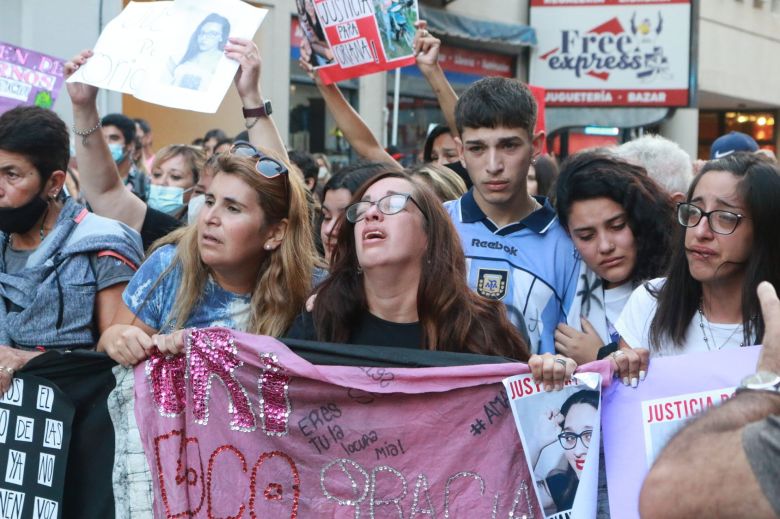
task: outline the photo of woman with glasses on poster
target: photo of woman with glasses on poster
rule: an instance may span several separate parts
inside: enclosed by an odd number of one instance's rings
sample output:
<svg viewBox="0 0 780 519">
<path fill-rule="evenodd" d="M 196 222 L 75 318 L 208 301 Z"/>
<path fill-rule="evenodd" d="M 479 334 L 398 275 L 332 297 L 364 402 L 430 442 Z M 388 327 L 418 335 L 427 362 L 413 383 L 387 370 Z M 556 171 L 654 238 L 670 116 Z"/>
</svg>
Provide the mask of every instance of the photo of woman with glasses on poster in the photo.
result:
<svg viewBox="0 0 780 519">
<path fill-rule="evenodd" d="M 559 407 L 550 408 L 541 415 L 536 414 L 536 423 L 533 431 L 526 431 L 526 438 L 537 486 L 537 494 L 544 510 L 545 516 L 572 509 L 576 493 L 591 442 L 593 431 L 598 425 L 600 396 L 597 390 L 570 388 L 561 393 L 548 393 L 539 396 L 549 397 L 564 396 L 566 391 L 574 390 Z"/>
<path fill-rule="evenodd" d="M 224 47 L 227 42 L 230 31 L 230 21 L 216 13 L 211 13 L 200 23 L 191 36 L 186 52 L 181 59 L 174 67 L 172 71 L 172 84 L 177 87 L 201 91 L 207 89 L 218 64 L 223 55 Z"/>
</svg>

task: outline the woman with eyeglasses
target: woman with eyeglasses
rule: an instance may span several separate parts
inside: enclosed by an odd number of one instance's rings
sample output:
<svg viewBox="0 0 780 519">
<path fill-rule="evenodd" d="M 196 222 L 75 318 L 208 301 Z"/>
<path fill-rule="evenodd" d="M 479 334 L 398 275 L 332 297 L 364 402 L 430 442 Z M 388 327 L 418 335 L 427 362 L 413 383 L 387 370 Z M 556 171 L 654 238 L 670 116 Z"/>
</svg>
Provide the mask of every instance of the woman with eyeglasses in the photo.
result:
<svg viewBox="0 0 780 519">
<path fill-rule="evenodd" d="M 330 275 L 317 289 L 313 312 L 300 314 L 287 336 L 292 338 L 330 342 L 498 355 L 528 362 L 535 376 L 544 382 L 548 389 L 560 388 L 576 367 L 576 363 L 561 356 L 535 356 L 530 361 L 527 340 L 509 321 L 502 303 L 479 296 L 467 287 L 465 271 L 465 260 L 457 233 L 436 195 L 421 181 L 399 171 L 388 171 L 374 177 L 355 193 L 345 215 L 331 259 Z"/>
<path fill-rule="evenodd" d="M 546 516 L 571 509 L 573 504 L 579 482 L 585 463 L 595 424 L 598 420 L 599 406 L 599 392 L 592 390 L 584 389 L 574 393 L 565 400 L 559 409 L 550 410 L 541 418 L 536 431 L 526 436 L 528 442 L 529 456 L 533 462 L 538 495 Z M 539 461 L 545 449 L 555 447 L 561 452 L 567 463 L 564 470 L 557 466 L 551 471 L 544 470 Z"/>
<path fill-rule="evenodd" d="M 692 183 L 686 202 L 678 205 L 677 220 L 685 231 L 673 253 L 667 278 L 653 280 L 635 290 L 615 326 L 623 342 L 633 348 L 648 348 L 651 356 L 661 356 L 703 351 L 712 351 L 754 344 L 761 339 L 765 328 L 756 294 L 757 285 L 762 281 L 780 283 L 780 241 L 777 236 L 780 216 L 780 174 L 774 165 L 752 154 L 738 153 L 725 158 L 707 162 Z M 618 356 L 621 372 L 628 370 L 633 376 L 646 366 L 630 365 Z"/>
<path fill-rule="evenodd" d="M 619 340 L 615 325 L 633 290 L 643 282 L 663 275 L 668 267 L 676 228 L 671 197 L 648 176 L 644 169 L 603 152 L 583 151 L 570 157 L 563 163 L 556 190 L 556 207 L 560 221 L 569 234 L 582 260 L 575 302 L 568 316 L 568 323 L 559 324 L 555 334 L 556 350 L 582 364 L 596 360 L 616 350 Z"/>
<path fill-rule="evenodd" d="M 289 166 L 257 150 L 246 142 L 234 146 L 229 154 L 218 159 L 217 172 L 206 193 L 205 205 L 200 212 L 196 224 L 174 232 L 156 244 L 156 248 L 129 283 L 123 295 L 124 304 L 118 311 L 111 326 L 101 337 L 98 347 L 122 365 L 133 365 L 147 357 L 152 347 L 157 346 L 163 353 L 179 353 L 183 347 L 183 330 L 192 327 L 222 326 L 261 335 L 280 336 L 291 324 L 302 307 L 311 288 L 312 275 L 317 255 L 314 247 L 303 179 L 296 175 L 288 175 Z"/>
</svg>

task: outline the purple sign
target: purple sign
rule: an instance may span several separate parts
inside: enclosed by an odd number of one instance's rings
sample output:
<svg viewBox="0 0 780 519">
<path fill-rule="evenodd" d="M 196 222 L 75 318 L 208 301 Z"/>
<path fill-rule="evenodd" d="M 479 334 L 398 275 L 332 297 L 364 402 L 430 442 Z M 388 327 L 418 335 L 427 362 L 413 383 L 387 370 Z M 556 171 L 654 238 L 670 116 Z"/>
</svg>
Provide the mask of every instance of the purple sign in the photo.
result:
<svg viewBox="0 0 780 519">
<path fill-rule="evenodd" d="M 748 347 L 652 359 L 646 380 L 635 389 L 614 383 L 603 390 L 602 426 L 611 517 L 615 519 L 639 518 L 638 506 L 641 487 L 649 468 L 671 437 L 691 419 L 701 412 L 730 398 L 743 377 L 755 371 L 760 347 Z"/>
<path fill-rule="evenodd" d="M 64 60 L 5 43 L 0 41 L 0 114 L 20 105 L 33 105 L 48 109 L 52 107 L 62 86 L 64 69 Z"/>
</svg>

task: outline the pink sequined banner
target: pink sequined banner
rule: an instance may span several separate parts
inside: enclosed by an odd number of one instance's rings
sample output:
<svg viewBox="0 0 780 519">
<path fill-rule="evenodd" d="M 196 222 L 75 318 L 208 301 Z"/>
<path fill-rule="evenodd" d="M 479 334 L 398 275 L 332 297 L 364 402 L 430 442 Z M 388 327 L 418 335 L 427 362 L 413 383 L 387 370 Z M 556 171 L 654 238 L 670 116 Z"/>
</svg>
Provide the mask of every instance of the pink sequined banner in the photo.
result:
<svg viewBox="0 0 780 519">
<path fill-rule="evenodd" d="M 136 415 L 154 480 L 155 516 L 167 518 L 305 518 L 540 517 L 533 494 L 535 486 L 527 469 L 502 379 L 528 371 L 524 364 L 502 364 L 439 368 L 371 368 L 315 366 L 272 339 L 215 328 L 193 332 L 188 341 L 186 359 L 157 357 L 136 369 Z"/>
</svg>

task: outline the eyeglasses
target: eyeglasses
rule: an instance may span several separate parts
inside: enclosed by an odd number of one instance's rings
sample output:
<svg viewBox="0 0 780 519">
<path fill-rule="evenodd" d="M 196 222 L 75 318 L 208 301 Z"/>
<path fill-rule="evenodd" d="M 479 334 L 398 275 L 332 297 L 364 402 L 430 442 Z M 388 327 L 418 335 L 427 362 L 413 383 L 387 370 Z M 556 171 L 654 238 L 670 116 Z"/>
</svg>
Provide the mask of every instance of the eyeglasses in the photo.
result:
<svg viewBox="0 0 780 519">
<path fill-rule="evenodd" d="M 714 210 L 706 213 L 702 208 L 690 203 L 679 203 L 677 207 L 677 219 L 679 224 L 687 228 L 697 227 L 703 217 L 707 217 L 707 221 L 710 228 L 715 234 L 728 235 L 733 233 L 742 219 L 748 217 L 741 214 L 723 210 Z"/>
<path fill-rule="evenodd" d="M 349 206 L 346 211 L 346 217 L 349 222 L 356 223 L 365 218 L 365 214 L 369 210 L 371 206 L 376 205 L 378 210 L 385 215 L 394 215 L 400 213 L 405 207 L 409 200 L 419 207 L 416 201 L 412 198 L 411 194 L 403 193 L 397 193 L 384 196 L 375 202 L 369 201 L 360 201 Z"/>
<path fill-rule="evenodd" d="M 568 450 L 575 449 L 578 439 L 582 441 L 583 446 L 587 449 L 591 440 L 592 434 L 592 430 L 586 430 L 579 434 L 571 432 L 563 432 L 558 435 L 559 442 L 563 449 Z"/>
</svg>

